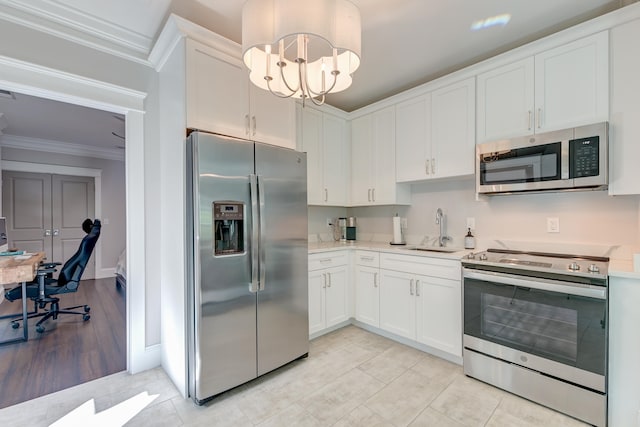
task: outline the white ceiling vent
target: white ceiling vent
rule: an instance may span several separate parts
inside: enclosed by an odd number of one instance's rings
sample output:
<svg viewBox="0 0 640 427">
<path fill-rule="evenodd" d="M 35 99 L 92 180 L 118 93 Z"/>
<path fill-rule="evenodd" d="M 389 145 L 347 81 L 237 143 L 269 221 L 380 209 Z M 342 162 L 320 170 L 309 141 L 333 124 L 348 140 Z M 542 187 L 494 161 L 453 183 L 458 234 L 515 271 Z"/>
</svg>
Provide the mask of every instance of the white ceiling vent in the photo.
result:
<svg viewBox="0 0 640 427">
<path fill-rule="evenodd" d="M 1 89 L 0 90 L 0 98 L 15 99 L 15 96 L 13 92 Z"/>
</svg>

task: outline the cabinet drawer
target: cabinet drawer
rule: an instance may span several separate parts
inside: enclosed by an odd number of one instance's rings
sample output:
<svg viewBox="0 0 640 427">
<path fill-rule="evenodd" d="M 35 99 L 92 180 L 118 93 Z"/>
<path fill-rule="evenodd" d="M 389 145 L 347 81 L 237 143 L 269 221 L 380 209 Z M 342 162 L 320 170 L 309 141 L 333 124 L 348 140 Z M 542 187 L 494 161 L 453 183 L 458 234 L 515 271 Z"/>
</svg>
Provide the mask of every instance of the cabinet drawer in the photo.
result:
<svg viewBox="0 0 640 427">
<path fill-rule="evenodd" d="M 418 256 L 402 255 L 383 253 L 380 257 L 380 268 L 388 270 L 410 273 L 455 280 L 461 280 L 461 265 L 460 261 L 447 259 L 433 258 Z"/>
<path fill-rule="evenodd" d="M 379 267 L 380 254 L 377 252 L 361 250 L 356 250 L 355 257 L 355 261 L 356 265 L 376 267 Z"/>
<path fill-rule="evenodd" d="M 348 253 L 345 251 L 339 251 L 333 252 L 327 252 L 312 254 L 309 255 L 309 260 L 308 267 L 309 271 L 327 268 L 344 265 L 348 265 Z"/>
</svg>

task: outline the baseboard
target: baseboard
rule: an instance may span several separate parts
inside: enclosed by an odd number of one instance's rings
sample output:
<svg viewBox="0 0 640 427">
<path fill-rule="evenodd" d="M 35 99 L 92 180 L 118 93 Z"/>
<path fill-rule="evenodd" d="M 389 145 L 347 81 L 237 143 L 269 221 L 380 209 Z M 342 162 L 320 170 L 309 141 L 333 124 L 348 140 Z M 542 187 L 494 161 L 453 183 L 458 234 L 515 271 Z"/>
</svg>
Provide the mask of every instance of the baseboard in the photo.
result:
<svg viewBox="0 0 640 427">
<path fill-rule="evenodd" d="M 113 267 L 111 268 L 103 268 L 99 270 L 96 270 L 95 274 L 95 278 L 98 279 L 113 277 L 115 281 L 115 268 Z"/>
<path fill-rule="evenodd" d="M 157 344 L 151 346 L 145 347 L 144 351 L 140 354 L 135 355 L 131 355 L 130 364 L 127 369 L 129 373 L 134 374 L 157 367 L 161 365 L 161 345 Z"/>
<path fill-rule="evenodd" d="M 351 323 L 355 326 L 384 337 L 435 356 L 448 361 L 459 365 L 463 365 L 463 358 L 446 352 L 397 335 L 361 322 L 355 319 L 351 319 Z"/>
<path fill-rule="evenodd" d="M 309 335 L 309 339 L 312 340 L 318 337 L 329 333 L 342 328 L 351 324 L 352 324 L 352 319 L 349 319 L 333 326 Z"/>
</svg>

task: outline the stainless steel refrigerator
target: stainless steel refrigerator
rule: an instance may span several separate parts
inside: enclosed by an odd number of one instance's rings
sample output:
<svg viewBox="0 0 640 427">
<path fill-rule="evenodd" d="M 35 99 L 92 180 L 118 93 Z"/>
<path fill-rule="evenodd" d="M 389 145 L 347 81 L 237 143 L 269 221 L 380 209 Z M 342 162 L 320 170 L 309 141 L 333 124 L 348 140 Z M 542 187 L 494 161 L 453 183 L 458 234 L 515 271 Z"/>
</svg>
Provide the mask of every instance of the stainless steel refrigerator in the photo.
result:
<svg viewBox="0 0 640 427">
<path fill-rule="evenodd" d="M 306 155 L 297 151 L 254 142 L 194 131 L 187 139 L 187 236 L 189 322 L 189 394 L 198 405 L 218 394 L 251 380 L 308 354 L 308 291 Z"/>
</svg>

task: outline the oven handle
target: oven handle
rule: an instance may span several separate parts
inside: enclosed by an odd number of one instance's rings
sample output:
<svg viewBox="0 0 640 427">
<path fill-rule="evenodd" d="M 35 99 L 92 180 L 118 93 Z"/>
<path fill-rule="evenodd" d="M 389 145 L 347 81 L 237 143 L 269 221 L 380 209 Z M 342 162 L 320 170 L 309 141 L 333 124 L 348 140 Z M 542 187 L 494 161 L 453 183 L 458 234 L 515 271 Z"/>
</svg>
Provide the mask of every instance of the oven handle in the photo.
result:
<svg viewBox="0 0 640 427">
<path fill-rule="evenodd" d="M 524 279 L 520 276 L 494 272 L 478 272 L 464 268 L 463 271 L 463 278 L 469 278 L 502 284 L 534 289 L 586 297 L 606 300 L 606 287 L 596 287 L 584 284 L 564 282 L 540 278 L 530 278 Z"/>
</svg>

